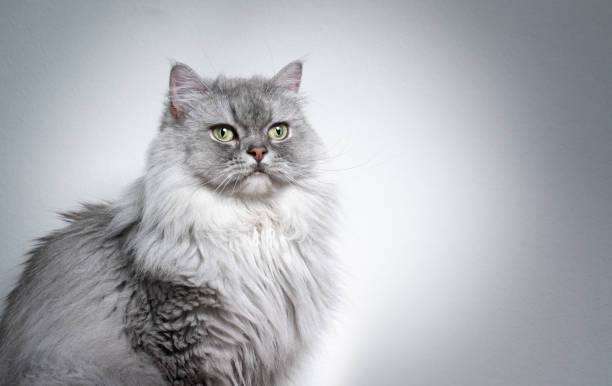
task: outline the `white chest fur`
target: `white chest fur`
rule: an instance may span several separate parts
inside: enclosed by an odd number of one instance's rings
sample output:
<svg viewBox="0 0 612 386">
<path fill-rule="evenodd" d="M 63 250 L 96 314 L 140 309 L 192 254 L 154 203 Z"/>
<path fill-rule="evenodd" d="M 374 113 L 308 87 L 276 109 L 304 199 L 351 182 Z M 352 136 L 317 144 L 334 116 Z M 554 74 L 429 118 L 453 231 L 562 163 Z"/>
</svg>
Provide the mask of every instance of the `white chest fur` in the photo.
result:
<svg viewBox="0 0 612 386">
<path fill-rule="evenodd" d="M 145 271 L 154 273 L 170 281 L 178 281 L 191 286 L 212 288 L 217 294 L 227 320 L 208 322 L 224 324 L 215 327 L 231 337 L 228 350 L 248 342 L 262 362 L 274 367 L 280 360 L 292 360 L 296 353 L 318 330 L 335 294 L 335 264 L 327 246 L 330 209 L 324 189 L 306 190 L 291 186 L 264 200 L 243 200 L 232 197 L 223 197 L 184 178 L 174 179 L 166 177 L 158 183 L 146 185 L 142 221 L 134 243 L 136 265 Z"/>
</svg>

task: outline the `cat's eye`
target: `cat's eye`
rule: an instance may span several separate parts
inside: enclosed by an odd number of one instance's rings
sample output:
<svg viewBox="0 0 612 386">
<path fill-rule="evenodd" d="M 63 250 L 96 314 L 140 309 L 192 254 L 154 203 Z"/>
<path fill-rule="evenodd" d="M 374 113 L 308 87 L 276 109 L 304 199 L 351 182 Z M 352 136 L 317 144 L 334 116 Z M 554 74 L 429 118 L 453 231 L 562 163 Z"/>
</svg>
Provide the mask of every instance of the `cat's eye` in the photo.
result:
<svg viewBox="0 0 612 386">
<path fill-rule="evenodd" d="M 218 125 L 213 127 L 212 128 L 212 133 L 215 139 L 216 139 L 221 142 L 228 142 L 234 139 L 235 137 L 235 132 L 233 128 L 231 126 L 227 125 Z"/>
<path fill-rule="evenodd" d="M 280 140 L 284 139 L 287 137 L 288 133 L 288 125 L 284 123 L 276 123 L 270 127 L 268 131 L 268 135 L 271 139 Z"/>
</svg>

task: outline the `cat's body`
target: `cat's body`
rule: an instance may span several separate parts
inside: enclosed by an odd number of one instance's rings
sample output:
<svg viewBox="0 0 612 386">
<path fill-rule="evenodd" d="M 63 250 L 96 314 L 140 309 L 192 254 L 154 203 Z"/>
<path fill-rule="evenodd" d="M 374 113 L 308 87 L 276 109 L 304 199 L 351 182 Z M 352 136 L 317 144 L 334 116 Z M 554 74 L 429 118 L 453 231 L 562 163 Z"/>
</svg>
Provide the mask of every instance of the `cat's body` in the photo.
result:
<svg viewBox="0 0 612 386">
<path fill-rule="evenodd" d="M 0 379 L 7 384 L 74 384 L 135 385 L 139 384 L 274 385 L 282 381 L 319 332 L 335 296 L 336 265 L 328 245 L 335 204 L 331 188 L 320 180 L 315 165 L 321 155 L 320 143 L 303 118 L 296 93 L 302 66 L 293 62 L 272 79 L 225 80 L 206 83 L 182 65 L 173 69 L 169 102 L 160 133 L 150 148 L 147 171 L 119 200 L 68 214 L 69 226 L 45 238 L 32 253 L 18 286 L 9 296 L 0 331 Z M 218 129 L 218 123 L 230 121 L 233 134 L 229 141 L 226 130 Z M 215 166 L 224 173 L 208 175 Z"/>
</svg>

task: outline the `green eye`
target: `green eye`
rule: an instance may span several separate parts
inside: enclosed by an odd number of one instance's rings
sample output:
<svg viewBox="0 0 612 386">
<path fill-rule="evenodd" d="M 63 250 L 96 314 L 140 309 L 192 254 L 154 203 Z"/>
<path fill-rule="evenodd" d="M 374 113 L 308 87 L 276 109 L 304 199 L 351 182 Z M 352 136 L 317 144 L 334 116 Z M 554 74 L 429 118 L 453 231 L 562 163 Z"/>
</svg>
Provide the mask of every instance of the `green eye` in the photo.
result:
<svg viewBox="0 0 612 386">
<path fill-rule="evenodd" d="M 218 140 L 222 142 L 228 142 L 234 139 L 235 136 L 234 131 L 230 126 L 217 126 L 212 129 L 213 136 Z"/>
<path fill-rule="evenodd" d="M 268 136 L 272 139 L 281 140 L 286 138 L 288 133 L 288 127 L 286 124 L 282 123 L 277 123 L 270 127 L 268 131 Z"/>
</svg>

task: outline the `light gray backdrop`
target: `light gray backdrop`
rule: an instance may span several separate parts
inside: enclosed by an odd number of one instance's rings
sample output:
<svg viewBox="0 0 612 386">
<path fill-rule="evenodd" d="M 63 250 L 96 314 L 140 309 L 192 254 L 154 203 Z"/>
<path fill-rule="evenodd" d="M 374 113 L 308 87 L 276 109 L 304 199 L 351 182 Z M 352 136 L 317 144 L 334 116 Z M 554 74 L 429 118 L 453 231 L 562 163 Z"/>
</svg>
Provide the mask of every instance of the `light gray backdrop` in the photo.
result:
<svg viewBox="0 0 612 386">
<path fill-rule="evenodd" d="M 188 63 L 205 76 L 271 74 L 293 59 L 306 57 L 302 91 L 310 97 L 309 116 L 335 155 L 331 171 L 340 185 L 345 216 L 340 251 L 347 268 L 345 305 L 337 323 L 305 368 L 301 385 L 608 385 L 612 383 L 612 3 L 604 1 L 472 1 L 334 2 L 304 1 L 198 2 L 3 1 L 0 7 L 0 254 L 0 293 L 5 296 L 15 281 L 32 240 L 61 225 L 54 212 L 76 208 L 78 202 L 111 199 L 142 172 L 147 145 L 156 132 L 172 59 Z"/>
</svg>

